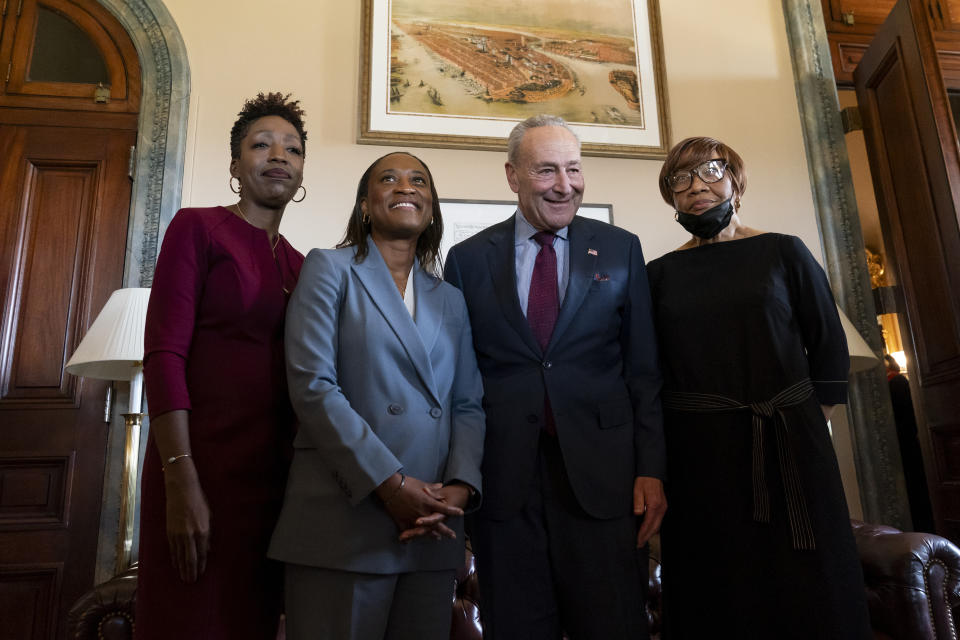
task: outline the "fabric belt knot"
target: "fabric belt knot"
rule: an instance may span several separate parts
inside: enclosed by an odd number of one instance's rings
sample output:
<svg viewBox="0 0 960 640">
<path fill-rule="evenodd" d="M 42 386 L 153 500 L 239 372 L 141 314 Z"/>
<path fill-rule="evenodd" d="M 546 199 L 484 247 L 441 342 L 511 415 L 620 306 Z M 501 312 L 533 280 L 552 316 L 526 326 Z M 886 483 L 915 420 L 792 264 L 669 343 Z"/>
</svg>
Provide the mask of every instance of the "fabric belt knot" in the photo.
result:
<svg viewBox="0 0 960 640">
<path fill-rule="evenodd" d="M 752 414 L 752 453 L 753 519 L 758 522 L 770 523 L 770 497 L 766 474 L 764 437 L 766 428 L 773 428 L 776 438 L 778 455 L 792 537 L 793 547 L 799 550 L 815 550 L 815 541 L 801 482 L 789 437 L 788 428 L 782 409 L 800 404 L 813 394 L 814 388 L 810 379 L 805 378 L 779 392 L 770 399 L 747 404 L 722 395 L 687 392 L 664 391 L 662 395 L 664 408 L 680 411 L 708 413 L 749 409 Z"/>
<path fill-rule="evenodd" d="M 770 401 L 761 401 L 750 404 L 749 407 L 755 415 L 758 415 L 767 418 L 773 417 L 776 409 Z"/>
</svg>

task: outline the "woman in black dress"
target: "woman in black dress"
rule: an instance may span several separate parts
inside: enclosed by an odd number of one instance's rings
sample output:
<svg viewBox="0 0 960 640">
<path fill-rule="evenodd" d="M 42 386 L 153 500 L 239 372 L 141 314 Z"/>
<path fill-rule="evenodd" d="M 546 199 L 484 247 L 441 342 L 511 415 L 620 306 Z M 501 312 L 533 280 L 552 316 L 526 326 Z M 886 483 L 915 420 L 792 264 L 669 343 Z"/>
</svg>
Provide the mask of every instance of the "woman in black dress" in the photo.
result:
<svg viewBox="0 0 960 640">
<path fill-rule="evenodd" d="M 746 182 L 742 159 L 722 142 L 709 138 L 688 138 L 672 148 L 660 173 L 662 198 L 676 210 L 676 219 L 691 235 L 690 241 L 648 265 L 664 378 L 665 430 L 669 472 L 666 489 L 670 507 L 662 530 L 665 639 L 714 637 L 824 639 L 871 638 L 863 581 L 827 420 L 835 404 L 845 403 L 849 363 L 846 343 L 826 275 L 799 238 L 760 231 L 742 225 L 738 213 Z"/>
</svg>

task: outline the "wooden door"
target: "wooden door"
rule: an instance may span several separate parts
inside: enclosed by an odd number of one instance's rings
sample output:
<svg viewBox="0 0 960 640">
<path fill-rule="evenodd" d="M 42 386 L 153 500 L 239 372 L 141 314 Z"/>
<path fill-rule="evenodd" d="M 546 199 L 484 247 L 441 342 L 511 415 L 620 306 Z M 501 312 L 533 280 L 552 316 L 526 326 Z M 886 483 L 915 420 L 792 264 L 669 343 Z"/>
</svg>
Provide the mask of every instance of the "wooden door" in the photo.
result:
<svg viewBox="0 0 960 640">
<path fill-rule="evenodd" d="M 139 64 L 132 41 L 115 18 L 95 0 L 0 0 L 0 241 L 0 463 L 0 640 L 47 640 L 64 637 L 65 612 L 94 582 L 105 473 L 108 426 L 104 421 L 106 382 L 79 379 L 63 373 L 63 366 L 113 290 L 121 286 L 126 244 L 130 191 L 128 162 L 135 140 L 141 88 Z"/>
<path fill-rule="evenodd" d="M 884 22 L 897 0 L 821 0 L 825 24 L 827 30 L 835 78 L 839 87 L 853 87 L 853 72 L 858 65 L 879 27 Z M 942 71 L 947 86 L 956 89 L 960 88 L 960 0 L 921 0 L 932 26 L 937 47 Z"/>
<path fill-rule="evenodd" d="M 938 532 L 960 543 L 960 225 L 960 151 L 928 17 L 928 6 L 921 0 L 900 0 L 880 29 L 854 73 L 854 78 L 887 253 L 902 287 L 905 304 L 905 339 L 911 374 L 911 384 Z"/>
<path fill-rule="evenodd" d="M 0 327 L 0 622 L 0 639 L 43 640 L 60 636 L 66 611 L 93 584 L 107 437 L 104 419 L 105 382 L 79 379 L 64 373 L 62 368 L 112 291 L 121 286 L 130 193 L 126 162 L 135 139 L 135 132 L 0 124 L 0 218 L 0 296 L 4 300 Z"/>
<path fill-rule="evenodd" d="M 821 0 L 824 17 L 829 30 L 835 30 L 866 33 L 870 33 L 883 23 L 897 0 Z"/>
<path fill-rule="evenodd" d="M 828 31 L 873 34 L 878 26 L 884 22 L 896 3 L 896 0 L 821 0 L 825 20 Z M 922 0 L 923 6 L 931 23 L 935 36 L 942 31 L 960 30 L 960 0 Z"/>
<path fill-rule="evenodd" d="M 0 0 L 0 71 L 3 87 L 0 97 L 0 107 L 71 110 L 81 122 L 90 122 L 90 113 L 102 117 L 106 114 L 137 114 L 141 97 L 140 67 L 134 44 L 117 19 L 95 0 Z M 109 90 L 107 102 L 94 100 L 98 84 Z"/>
<path fill-rule="evenodd" d="M 934 15 L 939 24 L 938 28 L 944 30 L 960 32 L 960 0 L 930 0 L 931 5 L 931 9 L 930 13 Z"/>
</svg>

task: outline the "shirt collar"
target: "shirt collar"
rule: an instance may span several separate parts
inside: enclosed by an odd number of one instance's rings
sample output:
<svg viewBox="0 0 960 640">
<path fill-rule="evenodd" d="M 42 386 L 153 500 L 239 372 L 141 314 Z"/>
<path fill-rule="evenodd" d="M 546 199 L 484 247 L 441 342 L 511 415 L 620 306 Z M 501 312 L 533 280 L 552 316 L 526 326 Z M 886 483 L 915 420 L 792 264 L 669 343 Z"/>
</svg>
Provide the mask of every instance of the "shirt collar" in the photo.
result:
<svg viewBox="0 0 960 640">
<path fill-rule="evenodd" d="M 515 214 L 515 246 L 522 245 L 532 238 L 538 231 L 538 230 L 529 223 L 518 208 Z M 569 226 L 559 229 L 555 234 L 558 238 L 567 239 Z"/>
</svg>

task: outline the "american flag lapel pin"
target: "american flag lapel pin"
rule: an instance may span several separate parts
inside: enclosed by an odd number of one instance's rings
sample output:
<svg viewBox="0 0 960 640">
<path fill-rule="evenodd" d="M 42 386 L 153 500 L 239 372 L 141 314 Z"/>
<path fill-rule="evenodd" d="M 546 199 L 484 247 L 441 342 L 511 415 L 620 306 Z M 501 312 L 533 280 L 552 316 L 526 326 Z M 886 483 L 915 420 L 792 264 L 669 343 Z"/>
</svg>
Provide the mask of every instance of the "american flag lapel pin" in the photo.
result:
<svg viewBox="0 0 960 640">
<path fill-rule="evenodd" d="M 597 250 L 590 248 L 588 248 L 588 252 L 587 250 L 588 255 L 595 256 L 599 255 L 598 254 Z"/>
</svg>

